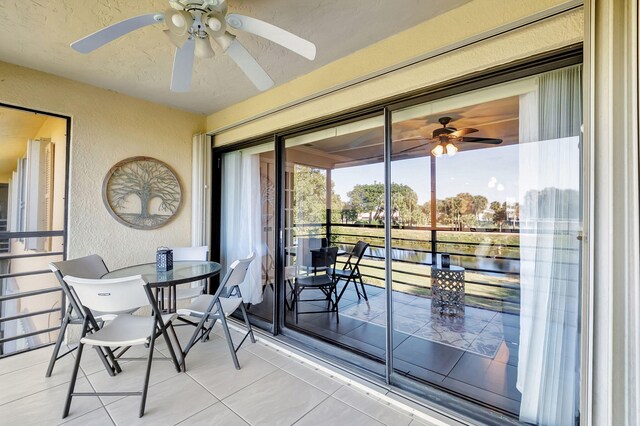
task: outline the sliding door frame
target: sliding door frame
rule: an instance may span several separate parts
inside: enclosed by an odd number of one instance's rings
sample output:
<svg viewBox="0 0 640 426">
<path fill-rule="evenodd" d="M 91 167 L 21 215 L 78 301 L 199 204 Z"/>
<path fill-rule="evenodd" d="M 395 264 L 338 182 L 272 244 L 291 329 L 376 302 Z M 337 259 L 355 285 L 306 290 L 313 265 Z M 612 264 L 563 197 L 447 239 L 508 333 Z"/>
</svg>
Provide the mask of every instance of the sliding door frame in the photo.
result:
<svg viewBox="0 0 640 426">
<path fill-rule="evenodd" d="M 393 392 L 400 391 L 404 396 L 429 405 L 431 409 L 450 417 L 489 424 L 519 424 L 514 417 L 482 403 L 440 388 L 432 384 L 426 385 L 398 374 L 393 369 L 393 339 L 392 282 L 391 257 L 385 258 L 386 325 L 385 358 L 381 364 L 379 359 L 322 337 L 290 328 L 285 324 L 284 283 L 285 250 L 284 231 L 284 190 L 286 162 L 285 153 L 285 139 L 294 136 L 379 115 L 384 116 L 385 224 L 385 249 L 391 253 L 391 185 L 392 122 L 391 117 L 394 111 L 427 102 L 531 76 L 561 68 L 583 63 L 583 44 L 577 44 L 451 80 L 419 90 L 379 101 L 321 119 L 311 121 L 277 131 L 246 141 L 214 149 L 213 227 L 212 240 L 214 260 L 219 259 L 220 251 L 221 154 L 270 141 L 274 143 L 276 169 L 276 231 L 276 252 L 274 314 L 273 325 L 254 318 L 257 326 L 269 331 L 282 342 L 319 358 L 343 370 L 357 375 L 378 385 L 385 385 Z M 583 276 L 581 282 L 581 291 L 587 291 L 588 278 Z M 586 387 L 581 383 L 581 393 Z M 583 305 L 581 315 L 586 311 Z"/>
<path fill-rule="evenodd" d="M 274 148 L 276 177 L 275 187 L 279 189 L 280 179 L 278 160 L 278 148 L 277 137 L 273 135 L 267 135 L 262 137 L 213 149 L 212 156 L 212 204 L 211 249 L 212 261 L 221 262 L 222 210 L 222 166 L 224 154 L 255 146 L 272 143 Z M 251 323 L 261 329 L 267 331 L 274 336 L 279 333 L 278 318 L 277 310 L 279 305 L 280 293 L 280 275 L 278 259 L 280 250 L 278 234 L 280 229 L 280 210 L 278 206 L 281 201 L 279 197 L 280 192 L 276 189 L 275 210 L 276 217 L 274 222 L 276 227 L 275 232 L 276 237 L 274 242 L 276 249 L 274 285 L 274 300 L 272 312 L 272 321 L 270 322 L 252 314 L 248 311 Z M 221 279 L 217 275 L 211 283 L 211 288 L 217 288 Z"/>
<path fill-rule="evenodd" d="M 485 88 L 554 70 L 583 63 L 582 44 L 539 55 L 524 60 L 493 72 L 489 71 L 452 84 L 406 100 L 402 100 L 387 105 L 386 109 L 389 113 L 389 118 L 384 121 L 390 128 L 385 133 L 388 153 L 392 154 L 391 127 L 391 115 L 396 111 L 444 98 Z M 446 411 L 453 412 L 471 419 L 489 424 L 520 424 L 513 416 L 502 412 L 494 407 L 458 394 L 454 397 L 452 392 L 442 389 L 433 384 L 426 385 L 395 372 L 392 367 L 393 355 L 387 352 L 387 373 L 385 380 L 388 384 L 409 392 L 428 401 L 436 401 Z M 389 311 L 387 315 L 387 344 L 393 349 L 393 312 Z M 392 287 L 387 284 L 387 306 L 392 307 Z M 389 177 L 391 177 L 391 155 L 385 155 L 385 169 L 389 168 Z M 580 283 L 582 292 L 586 290 L 587 281 L 583 275 Z M 385 183 L 385 191 L 390 192 L 390 181 Z M 389 226 L 391 218 L 385 218 L 385 227 Z M 391 259 L 386 259 L 389 264 L 388 269 L 390 269 Z M 584 388 L 581 383 L 581 393 Z M 487 409 L 481 409 L 484 405 Z"/>
</svg>

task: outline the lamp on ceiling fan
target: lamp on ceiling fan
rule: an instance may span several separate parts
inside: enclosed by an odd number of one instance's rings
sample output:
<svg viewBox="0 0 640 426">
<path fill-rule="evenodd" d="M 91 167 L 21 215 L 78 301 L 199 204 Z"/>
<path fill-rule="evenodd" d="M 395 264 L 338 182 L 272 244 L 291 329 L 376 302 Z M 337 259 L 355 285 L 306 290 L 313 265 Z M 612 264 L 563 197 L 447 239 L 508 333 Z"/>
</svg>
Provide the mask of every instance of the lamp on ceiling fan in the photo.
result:
<svg viewBox="0 0 640 426">
<path fill-rule="evenodd" d="M 186 92 L 190 90 L 192 77 L 194 57 L 209 58 L 215 56 L 210 42 L 215 43 L 232 59 L 259 90 L 263 91 L 273 86 L 274 82 L 253 57 L 227 28 L 244 31 L 262 37 L 278 44 L 310 60 L 315 59 L 316 49 L 314 44 L 281 28 L 255 18 L 233 13 L 227 14 L 227 0 L 169 0 L 170 9 L 162 13 L 152 13 L 127 19 L 98 31 L 72 43 L 71 47 L 81 53 L 88 53 L 118 38 L 143 27 L 163 22 L 168 26 L 164 32 L 176 47 L 170 89 L 175 92 Z"/>
<path fill-rule="evenodd" d="M 431 154 L 435 157 L 443 157 L 445 154 L 450 157 L 455 155 L 460 150 L 455 144 L 456 142 L 491 144 L 495 145 L 503 143 L 502 139 L 475 137 L 466 137 L 467 134 L 478 132 L 476 128 L 465 128 L 459 129 L 449 126 L 452 117 L 442 117 L 437 120 L 443 126 L 433 131 L 431 138 L 427 138 L 420 136 L 394 140 L 394 142 L 403 142 L 417 140 L 428 140 L 428 143 L 437 143 L 432 149 Z M 418 149 L 424 145 L 416 146 L 394 154 L 398 154 Z"/>
</svg>

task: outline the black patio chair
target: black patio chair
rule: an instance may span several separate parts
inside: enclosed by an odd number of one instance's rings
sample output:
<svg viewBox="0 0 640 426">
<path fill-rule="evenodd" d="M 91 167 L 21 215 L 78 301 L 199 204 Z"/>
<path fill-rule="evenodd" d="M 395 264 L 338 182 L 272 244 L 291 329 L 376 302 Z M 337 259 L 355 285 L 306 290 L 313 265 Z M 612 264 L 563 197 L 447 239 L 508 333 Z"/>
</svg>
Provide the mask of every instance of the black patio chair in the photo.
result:
<svg viewBox="0 0 640 426">
<path fill-rule="evenodd" d="M 339 323 L 338 310 L 338 298 L 336 286 L 336 278 L 334 273 L 338 249 L 337 247 L 321 247 L 310 251 L 312 274 L 305 276 L 299 276 L 295 278 L 293 297 L 291 305 L 294 309 L 295 313 L 295 322 L 298 323 L 298 316 L 301 314 L 326 313 L 335 312 L 337 321 Z M 299 306 L 299 302 L 311 302 L 314 301 L 327 301 L 327 309 L 323 310 L 300 311 Z M 324 297 L 320 298 L 304 299 L 300 298 L 302 291 L 310 289 L 319 290 L 323 293 Z"/>
<path fill-rule="evenodd" d="M 354 285 L 358 298 L 364 297 L 364 299 L 368 301 L 368 299 L 359 268 L 359 263 L 370 244 L 363 241 L 358 241 L 352 250 L 346 263 L 343 270 L 334 270 L 336 281 L 342 280 L 346 280 L 345 284 L 340 293 L 337 300 L 340 300 L 351 281 Z M 362 292 L 362 296 L 358 288 L 356 280 L 360 281 L 360 285 Z"/>
</svg>

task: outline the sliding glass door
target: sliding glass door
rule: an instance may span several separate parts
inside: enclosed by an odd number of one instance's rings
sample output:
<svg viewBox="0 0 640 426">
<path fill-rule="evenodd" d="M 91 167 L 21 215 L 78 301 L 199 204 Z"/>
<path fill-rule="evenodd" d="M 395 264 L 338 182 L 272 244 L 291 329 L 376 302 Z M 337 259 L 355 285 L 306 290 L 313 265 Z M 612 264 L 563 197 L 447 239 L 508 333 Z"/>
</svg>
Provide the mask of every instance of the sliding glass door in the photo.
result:
<svg viewBox="0 0 640 426">
<path fill-rule="evenodd" d="M 244 301 L 249 306 L 248 311 L 253 317 L 269 323 L 273 322 L 275 275 L 275 164 L 273 141 L 253 147 L 236 150 L 223 154 L 221 158 L 221 174 L 222 182 L 221 195 L 220 258 L 224 274 L 231 263 L 238 259 L 247 257 L 252 252 L 257 255 L 249 270 L 249 276 L 241 289 Z"/>
<path fill-rule="evenodd" d="M 384 287 L 384 138 L 382 113 L 378 113 L 369 118 L 348 122 L 335 126 L 285 139 L 285 222 L 284 237 L 286 264 L 285 268 L 286 300 L 284 317 L 286 326 L 381 361 L 385 358 L 385 337 L 386 333 Z M 333 263 L 326 269 L 315 263 L 319 249 L 332 246 L 338 250 L 334 275 Z M 328 273 L 335 289 L 317 285 Z"/>
<path fill-rule="evenodd" d="M 392 118 L 391 198 L 394 211 L 392 235 L 393 254 L 392 281 L 394 345 L 393 366 L 397 375 L 459 394 L 536 424 L 573 424 L 577 418 L 579 386 L 579 324 L 581 204 L 581 66 L 576 66 L 393 111 Z"/>
<path fill-rule="evenodd" d="M 259 256 L 244 294 L 254 317 L 271 322 L 283 326 L 283 333 L 306 342 L 324 342 L 317 346 L 345 359 L 345 351 L 366 360 L 366 368 L 392 384 L 408 388 L 427 398 L 444 391 L 452 396 L 451 408 L 464 399 L 532 424 L 576 424 L 579 414 L 581 252 L 582 214 L 581 65 L 576 65 L 510 81 L 500 80 L 499 84 L 451 89 L 451 95 L 393 105 L 382 111 L 278 138 L 278 156 L 271 142 L 222 154 L 221 260 L 224 266 L 253 250 Z"/>
</svg>

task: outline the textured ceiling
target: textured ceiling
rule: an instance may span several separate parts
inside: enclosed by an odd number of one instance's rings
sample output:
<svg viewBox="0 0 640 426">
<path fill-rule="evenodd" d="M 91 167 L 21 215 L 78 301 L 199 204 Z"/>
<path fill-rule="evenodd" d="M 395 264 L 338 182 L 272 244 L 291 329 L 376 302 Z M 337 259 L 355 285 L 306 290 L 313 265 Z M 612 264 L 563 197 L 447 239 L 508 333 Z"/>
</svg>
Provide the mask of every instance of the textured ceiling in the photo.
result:
<svg viewBox="0 0 640 426">
<path fill-rule="evenodd" d="M 168 9 L 167 0 L 0 0 L 0 60 L 51 73 L 155 102 L 195 112 L 211 113 L 255 95 L 259 92 L 230 59 L 219 52 L 211 59 L 196 59 L 191 93 L 172 93 L 169 88 L 174 49 L 161 31 L 165 26 L 161 24 L 144 28 L 129 34 L 87 55 L 82 55 L 69 48 L 70 43 L 88 34 L 129 17 Z M 254 56 L 278 85 L 305 74 L 358 50 L 463 4 L 470 0 L 229 0 L 229 11 L 255 17 L 286 29 L 317 44 L 317 58 L 311 62 L 273 43 L 247 33 L 237 32 L 238 38 Z"/>
</svg>

